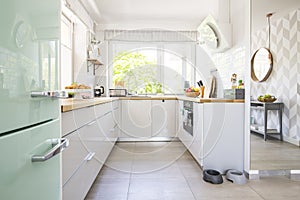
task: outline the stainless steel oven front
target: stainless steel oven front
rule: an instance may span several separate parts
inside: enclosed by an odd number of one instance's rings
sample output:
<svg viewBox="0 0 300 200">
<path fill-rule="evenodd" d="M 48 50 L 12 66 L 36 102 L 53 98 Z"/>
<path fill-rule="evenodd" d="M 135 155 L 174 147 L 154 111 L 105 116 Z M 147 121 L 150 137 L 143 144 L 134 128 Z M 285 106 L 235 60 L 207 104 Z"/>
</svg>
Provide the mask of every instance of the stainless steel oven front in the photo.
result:
<svg viewBox="0 0 300 200">
<path fill-rule="evenodd" d="M 189 133 L 189 134 L 193 136 L 193 102 L 189 101 L 183 101 L 183 107 L 184 111 L 183 118 L 183 129 Z"/>
</svg>

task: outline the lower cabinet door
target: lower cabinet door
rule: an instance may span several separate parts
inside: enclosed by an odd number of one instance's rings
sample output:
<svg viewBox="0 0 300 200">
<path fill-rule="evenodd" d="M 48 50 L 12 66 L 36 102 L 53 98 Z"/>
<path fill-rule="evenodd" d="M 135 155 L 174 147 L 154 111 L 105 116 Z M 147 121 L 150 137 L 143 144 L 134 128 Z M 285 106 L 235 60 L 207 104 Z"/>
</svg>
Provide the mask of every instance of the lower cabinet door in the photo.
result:
<svg viewBox="0 0 300 200">
<path fill-rule="evenodd" d="M 78 130 L 65 137 L 70 140 L 69 141 L 69 146 L 62 154 L 62 184 L 64 185 L 71 177 L 80 166 L 83 163 L 84 159 L 87 155 L 89 153 L 84 146 L 84 141 L 80 138 Z"/>
<path fill-rule="evenodd" d="M 61 137 L 60 136 L 59 120 L 53 120 L 53 121 L 39 125 L 0 137 L 0 159 L 1 157 L 0 166 L 0 200 L 59 200 L 61 195 L 60 178 L 60 154 L 56 155 L 45 161 L 33 162 L 31 158 L 35 155 L 45 155 L 49 151 L 54 148 L 53 146 L 52 139 Z"/>
<path fill-rule="evenodd" d="M 202 166 L 202 163 L 203 157 L 201 153 L 202 153 L 203 145 L 203 104 L 197 103 L 193 103 L 193 139 L 189 148 L 189 150 L 199 164 Z"/>
<path fill-rule="evenodd" d="M 86 160 L 71 178 L 63 187 L 63 200 L 83 200 L 88 192 L 94 181 L 100 169 L 100 166 L 98 162 L 93 158 L 91 158 L 92 154 L 88 156 L 87 156 Z"/>
<path fill-rule="evenodd" d="M 172 100 L 152 100 L 151 103 L 151 118 L 152 116 L 151 131 L 152 137 L 174 137 L 177 135 L 176 132 L 176 122 L 175 124 L 176 118 L 176 109 L 175 105 L 176 101 Z"/>
<path fill-rule="evenodd" d="M 81 139 L 85 149 L 89 152 L 95 153 L 94 157 L 98 162 L 99 166 L 102 166 L 106 160 L 108 156 L 114 145 L 114 142 L 112 142 L 109 136 L 110 127 L 111 119 L 111 113 L 109 113 L 98 119 L 93 121 L 82 128 L 78 130 L 80 138 Z"/>
<path fill-rule="evenodd" d="M 151 101 L 147 100 L 122 100 L 121 124 L 122 124 L 120 133 L 120 137 L 126 138 L 139 139 L 146 139 L 151 137 Z"/>
</svg>

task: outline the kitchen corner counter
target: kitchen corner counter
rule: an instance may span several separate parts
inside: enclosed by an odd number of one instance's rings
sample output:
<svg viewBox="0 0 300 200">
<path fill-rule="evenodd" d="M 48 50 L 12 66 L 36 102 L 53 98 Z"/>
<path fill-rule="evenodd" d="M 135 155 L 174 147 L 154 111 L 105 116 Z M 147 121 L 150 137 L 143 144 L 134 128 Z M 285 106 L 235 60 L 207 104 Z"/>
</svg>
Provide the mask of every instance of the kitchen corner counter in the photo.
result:
<svg viewBox="0 0 300 200">
<path fill-rule="evenodd" d="M 179 96 L 173 95 L 158 96 L 153 95 L 155 96 L 139 96 L 117 97 L 103 97 L 91 99 L 61 99 L 60 102 L 61 108 L 61 112 L 66 112 L 71 111 L 77 109 L 83 108 L 100 104 L 111 102 L 117 100 L 181 100 L 190 101 L 198 103 L 244 103 L 244 99 L 228 99 L 206 98 L 197 98 L 189 97 L 182 95 L 177 95 Z"/>
</svg>

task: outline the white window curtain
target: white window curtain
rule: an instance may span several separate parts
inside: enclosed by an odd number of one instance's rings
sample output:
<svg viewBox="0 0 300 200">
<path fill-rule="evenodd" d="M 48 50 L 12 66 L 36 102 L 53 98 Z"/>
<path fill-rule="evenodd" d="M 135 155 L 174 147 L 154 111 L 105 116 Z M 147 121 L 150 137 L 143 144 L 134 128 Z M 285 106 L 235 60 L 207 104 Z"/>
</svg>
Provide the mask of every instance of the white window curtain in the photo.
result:
<svg viewBox="0 0 300 200">
<path fill-rule="evenodd" d="M 197 40 L 197 31 L 179 31 L 157 30 L 150 30 L 146 29 L 148 30 L 105 30 L 104 33 L 104 39 L 108 41 L 117 41 L 148 42 L 196 42 Z"/>
</svg>

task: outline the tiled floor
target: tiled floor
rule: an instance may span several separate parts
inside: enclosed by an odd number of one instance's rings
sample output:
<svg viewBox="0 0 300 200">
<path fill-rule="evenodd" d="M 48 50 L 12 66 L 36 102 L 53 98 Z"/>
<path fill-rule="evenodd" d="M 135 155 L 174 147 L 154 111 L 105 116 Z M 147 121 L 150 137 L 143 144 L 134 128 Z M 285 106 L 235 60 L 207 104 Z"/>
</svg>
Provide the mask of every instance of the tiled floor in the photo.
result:
<svg viewBox="0 0 300 200">
<path fill-rule="evenodd" d="M 184 200 L 212 200 L 216 199 L 221 200 L 229 199 L 244 200 L 277 200 L 281 199 L 288 200 L 300 200 L 300 181 L 292 181 L 285 177 L 265 178 L 258 180 L 252 180 L 244 185 L 237 185 L 226 180 L 221 185 L 215 185 L 202 181 L 202 171 L 191 156 L 180 142 L 137 142 L 135 143 L 117 143 L 108 159 L 87 196 L 85 200 Z"/>
<path fill-rule="evenodd" d="M 255 134 L 251 134 L 251 169 L 268 170 L 282 170 L 289 169 L 300 170 L 300 148 L 295 145 L 289 144 L 290 143 L 280 141 L 280 140 L 268 138 L 265 142 L 260 135 Z"/>
</svg>

